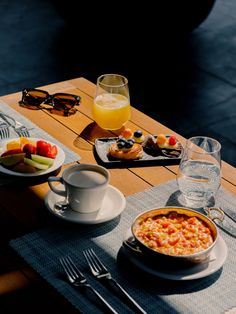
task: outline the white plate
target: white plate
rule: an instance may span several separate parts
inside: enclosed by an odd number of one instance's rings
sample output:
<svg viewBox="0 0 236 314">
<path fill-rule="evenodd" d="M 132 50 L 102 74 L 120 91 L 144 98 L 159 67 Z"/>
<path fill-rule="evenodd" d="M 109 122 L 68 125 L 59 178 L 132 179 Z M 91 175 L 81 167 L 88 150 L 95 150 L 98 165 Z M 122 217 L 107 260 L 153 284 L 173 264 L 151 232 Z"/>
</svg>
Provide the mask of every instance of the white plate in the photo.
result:
<svg viewBox="0 0 236 314">
<path fill-rule="evenodd" d="M 16 172 L 6 168 L 1 165 L 0 166 L 0 172 L 8 175 L 12 175 L 20 177 L 33 177 L 47 174 L 52 172 L 58 169 L 63 163 L 65 159 L 65 154 L 63 150 L 60 147 L 53 143 L 47 140 L 45 140 L 46 142 L 52 144 L 50 145 L 55 145 L 57 146 L 58 152 L 53 164 L 51 167 L 43 171 L 39 171 L 34 173 L 24 173 Z M 0 143 L 0 151 L 1 155 L 5 150 L 6 152 L 6 147 L 7 143 L 14 140 L 18 141 L 19 140 L 19 136 L 18 138 L 9 139 Z M 43 139 L 33 138 L 29 138 L 29 140 L 36 141 L 41 140 Z"/>
<path fill-rule="evenodd" d="M 97 212 L 88 214 L 82 214 L 72 210 L 69 208 L 64 211 L 62 211 L 55 209 L 55 203 L 63 201 L 65 198 L 56 194 L 50 190 L 45 199 L 45 203 L 50 212 L 56 216 L 64 220 L 77 223 L 84 224 L 96 224 L 109 221 L 117 217 L 124 209 L 126 205 L 126 200 L 123 194 L 116 188 L 110 185 L 108 186 L 102 205 L 101 209 Z M 63 189 L 63 185 L 59 184 L 56 188 Z"/>
<path fill-rule="evenodd" d="M 130 248 L 129 249 L 124 246 L 122 248 L 123 252 L 128 259 L 136 266 L 146 272 L 152 275 L 166 279 L 175 280 L 188 280 L 199 279 L 210 275 L 214 273 L 220 269 L 223 265 L 227 257 L 227 251 L 228 253 L 227 247 L 225 242 L 220 235 L 217 242 L 210 255 L 209 262 L 194 265 L 185 269 L 175 270 L 164 268 L 160 264 L 159 267 L 156 265 L 150 265 L 146 263 L 137 256 L 138 253 L 132 253 Z M 129 229 L 126 235 L 124 240 L 128 240 L 132 237 L 131 230 Z"/>
</svg>

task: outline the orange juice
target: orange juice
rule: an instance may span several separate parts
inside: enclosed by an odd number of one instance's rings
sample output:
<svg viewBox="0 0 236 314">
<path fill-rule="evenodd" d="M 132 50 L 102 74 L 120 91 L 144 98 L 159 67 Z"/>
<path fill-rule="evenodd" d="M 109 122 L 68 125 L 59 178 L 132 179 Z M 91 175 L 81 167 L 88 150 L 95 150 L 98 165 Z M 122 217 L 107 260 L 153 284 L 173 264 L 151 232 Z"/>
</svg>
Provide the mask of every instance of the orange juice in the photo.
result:
<svg viewBox="0 0 236 314">
<path fill-rule="evenodd" d="M 124 96 L 119 94 L 105 93 L 106 94 L 101 94 L 96 97 L 94 103 L 92 111 L 94 119 L 99 126 L 104 129 L 111 130 L 115 130 L 119 129 L 129 120 L 130 116 L 130 103 L 128 98 Z"/>
</svg>

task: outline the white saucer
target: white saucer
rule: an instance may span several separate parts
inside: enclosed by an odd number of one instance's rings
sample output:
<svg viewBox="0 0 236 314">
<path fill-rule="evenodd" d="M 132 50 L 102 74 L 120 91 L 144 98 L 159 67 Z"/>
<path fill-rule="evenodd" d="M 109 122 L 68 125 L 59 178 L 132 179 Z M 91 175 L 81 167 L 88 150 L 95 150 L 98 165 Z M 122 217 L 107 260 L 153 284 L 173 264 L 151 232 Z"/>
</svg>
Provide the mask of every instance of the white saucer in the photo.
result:
<svg viewBox="0 0 236 314">
<path fill-rule="evenodd" d="M 176 270 L 165 268 L 161 265 L 151 265 L 144 261 L 137 255 L 138 253 L 133 252 L 129 249 L 124 246 L 122 248 L 123 252 L 128 259 L 136 266 L 142 270 L 150 274 L 161 278 L 173 280 L 190 280 L 203 278 L 210 275 L 214 273 L 220 269 L 224 263 L 227 257 L 228 250 L 225 242 L 220 235 L 217 242 L 210 255 L 209 262 L 194 265 L 185 269 L 174 269 Z M 124 241 L 132 238 L 131 230 L 129 229 L 126 234 Z"/>
<path fill-rule="evenodd" d="M 126 200 L 123 194 L 116 188 L 111 185 L 109 185 L 106 192 L 102 205 L 101 209 L 97 212 L 89 214 L 82 214 L 72 210 L 69 208 L 64 211 L 61 211 L 55 208 L 54 206 L 56 202 L 64 201 L 64 197 L 57 195 L 53 191 L 49 191 L 45 199 L 45 203 L 50 212 L 56 216 L 64 220 L 76 223 L 85 224 L 96 224 L 109 221 L 117 217 L 124 209 L 126 205 Z M 59 189 L 63 187 L 62 185 L 57 185 Z"/>
</svg>

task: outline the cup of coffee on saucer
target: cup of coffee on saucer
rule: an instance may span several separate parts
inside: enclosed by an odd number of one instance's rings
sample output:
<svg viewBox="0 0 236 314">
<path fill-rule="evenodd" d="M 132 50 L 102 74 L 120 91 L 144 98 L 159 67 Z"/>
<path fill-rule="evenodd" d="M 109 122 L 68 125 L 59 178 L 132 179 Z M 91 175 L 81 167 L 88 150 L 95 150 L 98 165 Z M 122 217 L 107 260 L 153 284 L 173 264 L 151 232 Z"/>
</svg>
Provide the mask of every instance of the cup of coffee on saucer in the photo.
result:
<svg viewBox="0 0 236 314">
<path fill-rule="evenodd" d="M 65 169 L 61 177 L 49 177 L 48 182 L 50 189 L 56 194 L 65 198 L 65 206 L 72 210 L 81 214 L 91 214 L 99 211 L 101 207 L 105 194 L 109 184 L 110 175 L 107 169 L 99 165 L 93 164 L 77 164 Z M 53 183 L 59 182 L 63 185 L 63 189 L 59 188 Z"/>
</svg>

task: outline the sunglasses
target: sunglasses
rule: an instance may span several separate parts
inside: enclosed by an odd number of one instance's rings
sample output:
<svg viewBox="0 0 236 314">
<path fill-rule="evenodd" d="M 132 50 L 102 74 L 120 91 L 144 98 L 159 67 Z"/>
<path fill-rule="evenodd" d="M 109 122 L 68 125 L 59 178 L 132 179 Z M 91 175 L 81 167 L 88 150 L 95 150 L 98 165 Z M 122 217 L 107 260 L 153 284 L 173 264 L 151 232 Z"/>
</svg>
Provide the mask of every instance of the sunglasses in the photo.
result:
<svg viewBox="0 0 236 314">
<path fill-rule="evenodd" d="M 50 110 L 51 113 L 56 113 L 61 115 L 68 116 L 75 113 L 78 110 L 74 107 L 80 104 L 81 96 L 65 93 L 56 93 L 51 95 L 46 91 L 38 89 L 32 89 L 26 88 L 22 90 L 22 100 L 19 102 L 20 106 L 33 110 L 44 109 Z"/>
</svg>

